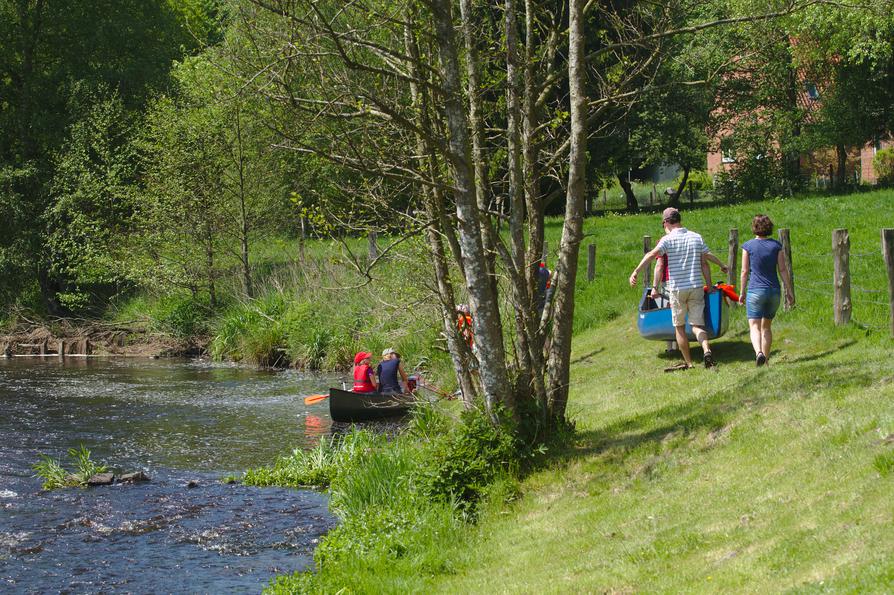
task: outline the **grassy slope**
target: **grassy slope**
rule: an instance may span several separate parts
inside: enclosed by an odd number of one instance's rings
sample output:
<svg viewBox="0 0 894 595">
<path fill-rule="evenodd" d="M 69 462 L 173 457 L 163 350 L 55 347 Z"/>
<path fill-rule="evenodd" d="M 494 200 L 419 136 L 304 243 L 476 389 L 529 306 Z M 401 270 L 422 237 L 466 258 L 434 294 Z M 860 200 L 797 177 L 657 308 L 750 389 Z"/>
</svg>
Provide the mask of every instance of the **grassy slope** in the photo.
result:
<svg viewBox="0 0 894 595">
<path fill-rule="evenodd" d="M 623 287 L 644 233 L 657 234 L 654 216 L 588 221 L 600 247 L 600 281 L 581 289 L 578 305 L 581 331 L 575 341 L 571 410 L 580 434 L 574 449 L 556 454 L 554 464 L 524 480 L 525 495 L 510 511 L 486 516 L 454 574 L 434 578 L 432 587 L 444 592 L 683 591 L 849 590 L 890 592 L 894 587 L 894 442 L 883 440 L 894 434 L 894 344 L 884 333 L 831 327 L 831 228 L 850 227 L 854 253 L 855 286 L 884 289 L 872 252 L 879 262 L 878 227 L 894 223 L 877 215 L 891 212 L 892 194 L 876 194 L 747 205 L 684 214 L 684 222 L 703 233 L 716 252 L 725 254 L 726 228 L 736 226 L 744 232 L 754 211 L 768 212 L 781 226 L 792 227 L 799 308 L 778 318 L 772 366 L 756 370 L 741 309 L 733 313 L 730 332 L 713 346 L 721 368 L 665 375 L 661 344 L 641 341 L 632 329 L 632 310 L 638 292 Z M 855 294 L 855 319 L 873 326 L 884 324 L 885 308 L 868 303 L 885 295 Z M 624 314 L 604 325 L 616 310 Z"/>
</svg>

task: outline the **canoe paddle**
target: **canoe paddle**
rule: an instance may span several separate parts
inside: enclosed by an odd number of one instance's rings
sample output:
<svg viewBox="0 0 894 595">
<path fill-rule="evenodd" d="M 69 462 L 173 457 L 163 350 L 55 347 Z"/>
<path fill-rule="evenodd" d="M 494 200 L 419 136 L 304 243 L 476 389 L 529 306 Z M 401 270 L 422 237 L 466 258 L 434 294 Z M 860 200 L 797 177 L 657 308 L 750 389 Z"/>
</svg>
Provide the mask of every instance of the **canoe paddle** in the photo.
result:
<svg viewBox="0 0 894 595">
<path fill-rule="evenodd" d="M 305 397 L 304 402 L 307 405 L 314 404 L 319 402 L 329 397 L 329 394 L 319 394 L 317 395 L 312 395 Z"/>
</svg>

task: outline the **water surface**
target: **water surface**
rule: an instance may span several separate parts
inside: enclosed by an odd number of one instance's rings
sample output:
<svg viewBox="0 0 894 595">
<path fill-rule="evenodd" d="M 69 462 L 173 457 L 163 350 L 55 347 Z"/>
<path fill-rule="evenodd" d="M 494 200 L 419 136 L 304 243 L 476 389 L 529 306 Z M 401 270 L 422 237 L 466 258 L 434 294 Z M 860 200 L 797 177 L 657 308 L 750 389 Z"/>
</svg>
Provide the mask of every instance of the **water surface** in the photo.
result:
<svg viewBox="0 0 894 595">
<path fill-rule="evenodd" d="M 327 511 L 325 495 L 309 491 L 247 487 L 219 482 L 224 475 L 271 462 L 275 456 L 312 445 L 331 430 L 326 403 L 305 408 L 303 397 L 323 391 L 335 379 L 305 376 L 293 371 L 260 371 L 201 362 L 131 359 L 38 360 L 14 358 L 0 363 L 0 591 L 36 593 L 104 591 L 137 592 L 258 592 L 274 574 L 308 568 L 317 539 L 335 522 Z M 67 463 L 66 450 L 84 444 L 95 458 L 122 472 L 143 470 L 152 478 L 149 483 L 43 492 L 31 468 L 42 453 Z"/>
</svg>

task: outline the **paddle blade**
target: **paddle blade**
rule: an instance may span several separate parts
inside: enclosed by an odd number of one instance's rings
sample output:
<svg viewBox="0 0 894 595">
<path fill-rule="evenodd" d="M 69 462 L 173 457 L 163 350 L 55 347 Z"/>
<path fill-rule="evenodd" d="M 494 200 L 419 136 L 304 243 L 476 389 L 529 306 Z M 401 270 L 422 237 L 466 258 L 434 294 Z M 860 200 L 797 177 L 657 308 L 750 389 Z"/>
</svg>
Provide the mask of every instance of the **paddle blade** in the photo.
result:
<svg viewBox="0 0 894 595">
<path fill-rule="evenodd" d="M 321 394 L 317 395 L 312 395 L 305 397 L 304 402 L 307 405 L 314 404 L 324 400 L 324 399 L 328 398 L 329 394 Z"/>
</svg>

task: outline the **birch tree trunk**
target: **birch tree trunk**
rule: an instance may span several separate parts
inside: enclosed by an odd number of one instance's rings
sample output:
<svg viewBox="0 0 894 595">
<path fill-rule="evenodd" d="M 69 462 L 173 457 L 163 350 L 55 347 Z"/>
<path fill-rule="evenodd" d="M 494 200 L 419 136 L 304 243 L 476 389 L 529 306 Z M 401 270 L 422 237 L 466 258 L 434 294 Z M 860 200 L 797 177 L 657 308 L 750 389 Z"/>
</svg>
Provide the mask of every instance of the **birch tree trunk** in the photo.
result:
<svg viewBox="0 0 894 595">
<path fill-rule="evenodd" d="M 551 337 L 552 348 L 547 363 L 547 382 L 552 420 L 557 423 L 564 420 L 567 405 L 570 370 L 570 357 L 574 310 L 574 296 L 579 248 L 582 239 L 583 214 L 586 183 L 587 117 L 587 100 L 585 88 L 585 36 L 583 10 L 584 0 L 570 0 L 569 19 L 569 54 L 568 59 L 571 131 L 566 209 L 562 238 L 558 255 L 554 322 Z"/>
<path fill-rule="evenodd" d="M 478 208 L 475 193 L 467 119 L 462 101 L 459 64 L 450 0 L 433 0 L 431 4 L 440 59 L 442 80 L 445 95 L 444 106 L 448 129 L 449 167 L 452 178 L 460 245 L 473 316 L 481 385 L 488 412 L 494 421 L 498 420 L 498 405 L 504 405 L 514 417 L 518 413 L 509 387 L 498 302 L 489 280 L 480 228 Z"/>
<path fill-rule="evenodd" d="M 431 187 L 423 187 L 424 202 L 428 219 L 430 223 L 425 231 L 434 268 L 434 274 L 441 306 L 442 321 L 455 376 L 459 383 L 465 409 L 471 409 L 474 404 L 474 387 L 470 373 L 471 354 L 455 323 L 455 293 L 450 278 L 450 272 L 443 245 L 441 231 L 435 226 L 442 221 L 443 199 L 440 195 L 440 186 L 436 183 L 437 161 L 434 150 L 421 134 L 415 134 L 418 155 L 427 162 L 428 170 L 432 183 Z M 406 13 L 407 17 L 404 32 L 406 50 L 410 59 L 408 67 L 415 81 L 421 77 L 419 66 L 419 49 L 411 26 L 416 22 L 415 7 L 413 2 L 408 2 Z M 428 94 L 415 83 L 410 83 L 411 96 L 422 130 L 427 130 L 431 128 Z"/>
</svg>

